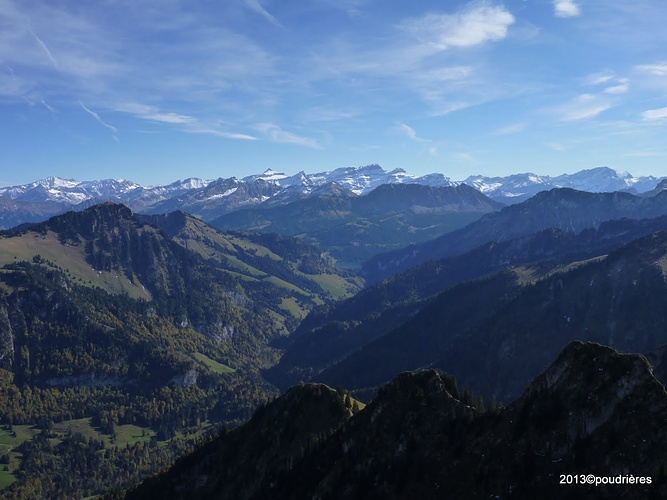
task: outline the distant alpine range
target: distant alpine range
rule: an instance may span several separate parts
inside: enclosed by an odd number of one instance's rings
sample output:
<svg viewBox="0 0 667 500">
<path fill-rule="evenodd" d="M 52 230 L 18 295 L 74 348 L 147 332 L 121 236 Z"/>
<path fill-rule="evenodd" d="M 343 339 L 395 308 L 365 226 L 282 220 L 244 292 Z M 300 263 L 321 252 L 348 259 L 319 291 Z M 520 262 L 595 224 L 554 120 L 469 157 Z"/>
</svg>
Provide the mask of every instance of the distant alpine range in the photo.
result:
<svg viewBox="0 0 667 500">
<path fill-rule="evenodd" d="M 232 177 L 207 180 L 192 178 L 177 181 L 167 185 L 146 187 L 124 179 L 110 179 L 86 181 L 50 177 L 27 184 L 0 188 L 0 228 L 7 228 L 22 222 L 37 222 L 72 209 L 83 209 L 105 200 L 123 203 L 136 212 L 155 214 L 182 210 L 209 221 L 238 209 L 281 205 L 335 191 L 338 195 L 362 196 L 385 184 L 415 184 L 433 187 L 450 187 L 465 184 L 478 190 L 493 200 L 505 204 L 513 204 L 523 201 L 539 192 L 554 188 L 565 187 L 591 192 L 627 191 L 638 195 L 655 189 L 663 177 L 645 176 L 638 177 L 606 167 L 600 167 L 554 177 L 525 173 L 501 177 L 471 176 L 461 181 L 455 181 L 440 173 L 417 176 L 400 169 L 388 171 L 375 164 L 365 166 L 339 168 L 329 172 L 311 173 L 300 172 L 292 176 L 269 169 L 262 173 L 241 178 Z"/>
</svg>

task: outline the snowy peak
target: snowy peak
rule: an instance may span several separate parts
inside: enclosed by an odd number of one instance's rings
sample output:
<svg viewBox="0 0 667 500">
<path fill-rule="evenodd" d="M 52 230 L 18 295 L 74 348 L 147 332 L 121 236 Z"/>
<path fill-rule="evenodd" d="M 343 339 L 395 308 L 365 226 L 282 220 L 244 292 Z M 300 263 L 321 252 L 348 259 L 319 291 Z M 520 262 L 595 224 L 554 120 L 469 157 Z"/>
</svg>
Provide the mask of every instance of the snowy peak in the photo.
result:
<svg viewBox="0 0 667 500">
<path fill-rule="evenodd" d="M 507 204 L 521 202 L 540 192 L 559 187 L 567 187 L 582 191 L 599 192 L 622 190 L 650 195 L 661 179 L 652 176 L 635 177 L 626 172 L 619 172 L 607 167 L 600 167 L 554 177 L 539 175 L 530 172 L 501 177 L 471 176 L 463 181 L 454 181 L 440 172 L 418 176 L 399 168 L 389 171 L 376 164 L 338 168 L 331 171 L 312 173 L 299 172 L 293 175 L 271 169 L 240 179 L 234 177 L 205 180 L 192 177 L 166 185 L 145 187 L 124 179 L 111 179 L 80 181 L 52 176 L 24 185 L 0 188 L 0 197 L 18 202 L 45 203 L 56 203 L 63 209 L 76 206 L 83 207 L 104 200 L 112 200 L 126 204 L 134 211 L 144 213 L 164 213 L 180 209 L 208 220 L 241 208 L 261 205 L 279 205 L 337 189 L 357 195 L 365 195 L 382 185 L 417 184 L 433 187 L 457 186 L 464 183 L 480 191 L 494 200 Z"/>
<path fill-rule="evenodd" d="M 284 173 L 275 171 L 269 168 L 265 170 L 262 174 L 257 174 L 245 177 L 242 180 L 246 182 L 253 182 L 259 180 L 270 182 L 278 182 L 289 177 Z"/>
<path fill-rule="evenodd" d="M 340 168 L 330 172 L 326 172 L 309 176 L 320 185 L 329 182 L 333 182 L 345 187 L 356 194 L 363 195 L 375 189 L 381 185 L 388 184 L 422 184 L 435 187 L 442 186 L 452 186 L 458 184 L 453 182 L 447 177 L 441 174 L 431 174 L 421 177 L 410 174 L 402 169 L 397 169 L 387 172 L 376 164 L 359 167 L 350 167 Z"/>
<path fill-rule="evenodd" d="M 652 190 L 661 179 L 653 176 L 635 177 L 627 172 L 618 172 L 608 167 L 598 167 L 580 171 L 573 174 L 564 174 L 554 177 L 537 175 L 532 173 L 516 174 L 504 177 L 489 177 L 478 175 L 468 177 L 464 182 L 472 186 L 498 201 L 502 201 L 506 203 L 515 203 L 523 201 L 539 192 L 556 188 L 572 188 L 580 191 L 595 192 L 603 192 L 626 191 L 641 193 Z"/>
</svg>

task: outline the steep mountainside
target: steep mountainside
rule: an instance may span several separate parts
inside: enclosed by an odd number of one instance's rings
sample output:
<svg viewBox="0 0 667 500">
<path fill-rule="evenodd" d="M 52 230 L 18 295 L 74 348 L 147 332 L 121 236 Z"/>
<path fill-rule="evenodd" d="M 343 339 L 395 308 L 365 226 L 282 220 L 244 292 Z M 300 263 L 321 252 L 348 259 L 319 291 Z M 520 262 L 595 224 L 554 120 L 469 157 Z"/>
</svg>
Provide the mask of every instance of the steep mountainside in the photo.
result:
<svg viewBox="0 0 667 500">
<path fill-rule="evenodd" d="M 307 380 L 403 323 L 427 305 L 432 297 L 461 282 L 480 278 L 511 266 L 530 266 L 529 281 L 533 281 L 571 263 L 602 256 L 621 245 L 656 231 L 667 229 L 667 216 L 654 219 L 609 221 L 602 223 L 598 229 L 591 228 L 575 234 L 555 229 L 544 230 L 537 234 L 498 243 L 489 243 L 460 256 L 431 261 L 404 272 L 385 281 L 371 285 L 349 299 L 319 307 L 311 312 L 284 344 L 286 351 L 277 365 L 268 370 L 267 375 L 270 381 L 283 388 Z M 372 380 L 373 387 L 388 380 L 397 372 L 424 365 L 411 363 L 395 365 L 388 363 L 385 370 L 379 370 L 383 378 Z M 474 292 L 470 302 L 477 307 L 486 301 L 474 296 Z M 493 305 L 498 298 L 492 295 L 488 303 Z M 472 310 L 471 316 L 479 315 Z M 364 387 L 352 384 L 353 388 Z"/>
<path fill-rule="evenodd" d="M 532 377 L 539 373 L 563 346 L 575 339 L 599 342 L 629 352 L 650 352 L 667 342 L 667 288 L 665 277 L 667 254 L 667 232 L 658 232 L 623 246 L 603 258 L 561 270 L 533 283 L 535 269 L 530 267 L 513 267 L 489 279 L 461 284 L 443 293 L 401 326 L 365 346 L 314 379 L 354 389 L 380 385 L 391 378 L 397 371 L 426 366 L 444 367 L 463 383 L 485 396 L 507 401 L 517 396 Z"/>
<path fill-rule="evenodd" d="M 309 386 L 292 390 L 260 411 L 258 416 L 234 434 L 224 436 L 188 458 L 161 477 L 132 491 L 127 498 L 232 498 L 224 493 L 237 490 L 251 477 L 257 477 L 253 490 L 233 498 L 299 499 L 306 498 L 367 498 L 371 499 L 438 498 L 468 499 L 661 498 L 665 495 L 666 462 L 663 452 L 667 439 L 663 424 L 667 416 L 667 395 L 663 386 L 653 377 L 650 366 L 642 356 L 619 353 L 601 345 L 576 342 L 566 347 L 551 366 L 531 383 L 521 397 L 507 407 L 484 411 L 466 391 L 460 393 L 453 379 L 436 370 L 402 374 L 381 390 L 373 403 L 351 417 L 333 435 L 309 433 L 320 437 L 300 456 L 285 460 L 258 447 L 254 454 L 244 443 L 254 443 L 255 429 L 261 431 L 266 413 L 281 419 L 298 418 L 302 405 L 295 395 L 313 391 Z M 307 440 L 307 429 L 280 443 L 283 448 Z M 257 464 L 254 457 L 262 464 L 261 475 L 255 476 L 256 465 L 239 470 L 237 463 Z M 606 479 L 598 486 L 585 483 L 588 474 Z M 236 472 L 230 478 L 229 467 Z M 324 399 L 321 404 L 332 408 Z"/>
<path fill-rule="evenodd" d="M 320 249 L 299 239 L 272 233 L 232 232 L 223 233 L 200 220 L 182 212 L 175 212 L 165 215 L 136 215 L 142 220 L 160 227 L 179 244 L 200 255 L 210 264 L 242 275 L 245 281 L 269 280 L 274 284 L 305 295 L 298 305 L 301 310 L 300 314 L 304 314 L 314 306 L 330 299 L 349 296 L 360 288 L 360 280 L 337 269 L 333 259 L 322 254 Z"/>
<path fill-rule="evenodd" d="M 0 236 L 0 350 L 0 454 L 8 468 L 0 472 L 3 485 L 16 481 L 1 493 L 6 498 L 54 497 L 58 494 L 81 498 L 114 486 L 127 486 L 164 466 L 189 447 L 196 437 L 223 423 L 233 425 L 245 419 L 256 405 L 275 393 L 275 389 L 261 379 L 260 370 L 275 363 L 280 353 L 268 346 L 273 339 L 289 333 L 311 307 L 344 292 L 345 277 L 333 274 L 331 263 L 310 246 L 290 238 L 259 235 L 224 235 L 181 212 L 153 219 L 165 227 L 165 231 L 122 206 L 110 203 L 71 213 Z"/>
<path fill-rule="evenodd" d="M 373 257 L 364 264 L 362 271 L 368 282 L 373 282 L 387 277 L 429 260 L 458 255 L 491 241 L 499 242 L 535 233 L 548 228 L 557 228 L 567 231 L 578 232 L 590 227 L 597 227 L 604 221 L 626 218 L 637 219 L 653 218 L 667 214 L 667 193 L 660 193 L 652 197 L 641 197 L 626 193 L 588 193 L 564 188 L 543 192 L 522 203 L 506 207 L 498 212 L 485 215 L 477 221 L 463 228 L 453 231 L 431 241 Z"/>
<path fill-rule="evenodd" d="M 402 185 L 383 185 L 364 196 L 356 196 L 348 191 L 329 193 L 276 207 L 241 210 L 223 216 L 210 223 L 223 230 L 244 229 L 303 236 L 317 243 L 341 261 L 356 264 L 379 252 L 404 246 L 411 243 L 428 240 L 474 221 L 484 214 L 502 207 L 477 191 L 465 185 L 453 187 L 433 187 L 406 184 Z"/>
<path fill-rule="evenodd" d="M 352 401 L 349 395 L 320 384 L 309 384 L 292 388 L 279 398 L 258 410 L 247 424 L 212 441 L 175 464 L 168 475 L 149 480 L 139 488 L 126 496 L 127 500 L 134 498 L 147 498 L 147 490 L 150 498 L 225 498 L 243 500 L 258 495 L 261 489 L 279 478 L 321 442 L 328 438 L 346 422 L 353 413 L 353 408 L 358 411 L 359 404 Z"/>
</svg>

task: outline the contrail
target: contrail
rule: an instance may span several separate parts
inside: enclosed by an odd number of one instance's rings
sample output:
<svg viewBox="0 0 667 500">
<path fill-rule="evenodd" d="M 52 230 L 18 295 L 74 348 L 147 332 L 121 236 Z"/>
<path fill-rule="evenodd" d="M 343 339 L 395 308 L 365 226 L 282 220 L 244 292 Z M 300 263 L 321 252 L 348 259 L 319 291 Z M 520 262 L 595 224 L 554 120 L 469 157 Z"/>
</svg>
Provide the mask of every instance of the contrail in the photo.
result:
<svg viewBox="0 0 667 500">
<path fill-rule="evenodd" d="M 58 63 L 47 46 L 36 34 L 32 29 L 30 25 L 28 25 L 28 28 L 31 34 L 37 42 L 41 47 L 51 61 L 53 65 L 57 68 L 58 68 Z"/>
<path fill-rule="evenodd" d="M 98 114 L 88 108 L 80 101 L 79 102 L 80 106 L 88 113 L 92 116 L 102 125 L 113 131 L 115 135 L 117 132 L 117 128 L 103 121 Z"/>
<path fill-rule="evenodd" d="M 259 0 L 244 0 L 247 7 L 259 14 L 268 20 L 268 21 L 277 26 L 281 26 L 280 22 L 262 6 Z"/>
</svg>

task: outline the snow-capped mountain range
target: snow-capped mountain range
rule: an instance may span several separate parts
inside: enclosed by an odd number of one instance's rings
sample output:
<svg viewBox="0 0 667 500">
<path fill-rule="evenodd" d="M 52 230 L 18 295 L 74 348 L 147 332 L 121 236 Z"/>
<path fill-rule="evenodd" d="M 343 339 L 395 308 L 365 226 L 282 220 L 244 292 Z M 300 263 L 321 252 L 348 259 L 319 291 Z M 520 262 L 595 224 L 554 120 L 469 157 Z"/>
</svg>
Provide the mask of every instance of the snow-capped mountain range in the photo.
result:
<svg viewBox="0 0 667 500">
<path fill-rule="evenodd" d="M 61 212 L 74 208 L 83 208 L 101 201 L 116 201 L 124 203 L 135 211 L 147 213 L 163 213 L 179 209 L 209 220 L 234 210 L 264 204 L 280 204 L 315 195 L 335 185 L 351 196 L 366 194 L 383 184 L 419 184 L 436 187 L 465 183 L 477 189 L 493 199 L 508 204 L 520 202 L 539 192 L 557 187 L 568 187 L 585 191 L 597 192 L 625 190 L 637 193 L 647 192 L 655 188 L 662 178 L 652 177 L 635 177 L 628 173 L 620 173 L 608 167 L 603 167 L 552 177 L 529 173 L 500 177 L 471 176 L 462 181 L 454 181 L 440 173 L 417 176 L 400 169 L 386 171 L 378 165 L 339 168 L 332 171 L 308 174 L 303 171 L 291 176 L 270 169 L 260 174 L 248 176 L 241 179 L 235 177 L 206 180 L 191 178 L 162 186 L 145 187 L 123 179 L 81 181 L 51 177 L 23 185 L 0 188 L 0 200 L 11 201 L 12 210 L 22 210 L 46 202 L 58 207 Z M 0 227 L 10 227 L 14 217 L 0 217 Z M 23 217 L 22 222 L 34 220 L 30 217 Z"/>
<path fill-rule="evenodd" d="M 555 188 L 570 188 L 582 191 L 595 192 L 629 191 L 637 194 L 647 192 L 655 188 L 662 178 L 651 176 L 636 177 L 626 172 L 619 172 L 607 167 L 599 167 L 591 169 L 583 170 L 573 174 L 565 174 L 553 177 L 529 173 L 517 174 L 504 177 L 487 177 L 479 175 L 467 177 L 463 182 L 479 190 L 493 199 L 509 204 L 523 201 L 539 192 Z"/>
</svg>

